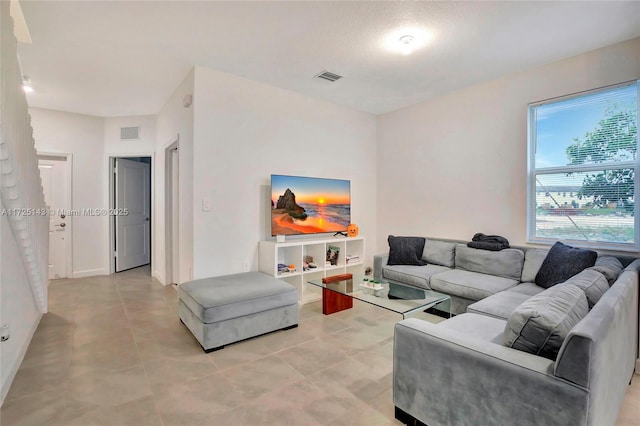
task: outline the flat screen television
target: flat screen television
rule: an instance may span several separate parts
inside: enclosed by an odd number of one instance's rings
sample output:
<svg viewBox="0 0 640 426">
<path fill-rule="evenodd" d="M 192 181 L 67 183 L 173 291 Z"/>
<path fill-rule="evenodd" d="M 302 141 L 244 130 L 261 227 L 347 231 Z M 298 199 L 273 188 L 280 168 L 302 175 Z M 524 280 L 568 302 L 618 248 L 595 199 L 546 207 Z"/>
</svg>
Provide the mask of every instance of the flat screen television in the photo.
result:
<svg viewBox="0 0 640 426">
<path fill-rule="evenodd" d="M 351 220 L 350 211 L 351 206 L 350 187 L 350 180 L 279 175 L 271 175 L 271 235 L 292 235 L 326 233 L 345 232 Z"/>
</svg>

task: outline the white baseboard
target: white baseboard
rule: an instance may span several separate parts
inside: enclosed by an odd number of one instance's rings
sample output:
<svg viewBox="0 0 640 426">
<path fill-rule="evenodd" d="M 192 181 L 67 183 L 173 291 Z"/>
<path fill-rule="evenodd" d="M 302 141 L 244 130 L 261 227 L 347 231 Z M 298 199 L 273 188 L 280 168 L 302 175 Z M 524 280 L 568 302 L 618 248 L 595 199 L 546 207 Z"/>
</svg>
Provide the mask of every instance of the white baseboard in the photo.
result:
<svg viewBox="0 0 640 426">
<path fill-rule="evenodd" d="M 31 342 L 39 324 L 42 318 L 42 314 L 39 319 L 35 321 L 29 333 L 29 337 L 23 346 L 20 350 L 18 361 L 11 368 L 8 375 L 7 374 L 6 380 L 2 385 L 0 397 L 0 405 L 2 405 L 8 393 L 19 368 L 23 361 L 29 346 Z"/>
<path fill-rule="evenodd" d="M 156 270 L 157 271 L 152 271 L 152 277 L 156 279 L 163 285 L 169 285 L 169 283 L 166 283 L 165 277 Z"/>
<path fill-rule="evenodd" d="M 72 275 L 72 278 L 81 278 L 94 276 L 101 275 L 108 275 L 107 271 L 105 269 L 101 268 L 99 269 L 86 270 L 78 271 L 74 271 Z"/>
</svg>

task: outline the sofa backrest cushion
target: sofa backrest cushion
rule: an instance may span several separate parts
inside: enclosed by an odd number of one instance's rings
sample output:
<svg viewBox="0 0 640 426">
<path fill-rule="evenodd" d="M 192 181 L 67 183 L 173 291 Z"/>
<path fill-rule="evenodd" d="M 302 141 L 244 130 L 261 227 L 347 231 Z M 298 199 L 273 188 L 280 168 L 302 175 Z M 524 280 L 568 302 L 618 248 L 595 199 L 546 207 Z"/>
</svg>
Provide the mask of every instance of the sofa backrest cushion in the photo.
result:
<svg viewBox="0 0 640 426">
<path fill-rule="evenodd" d="M 564 285 L 571 284 L 581 288 L 584 292 L 588 302 L 589 308 L 590 309 L 596 304 L 609 288 L 609 284 L 603 274 L 595 270 L 587 269 L 572 277 L 564 283 L 558 285 Z"/>
<path fill-rule="evenodd" d="M 509 347 L 555 360 L 564 340 L 574 326 L 588 314 L 588 303 L 583 290 L 571 284 L 552 287 L 528 299 L 516 308 L 507 321 L 503 337 L 503 344 Z"/>
<path fill-rule="evenodd" d="M 423 253 L 422 254 L 422 259 L 428 263 L 453 268 L 455 264 L 455 255 L 456 243 L 436 240 L 426 239 Z"/>
<path fill-rule="evenodd" d="M 522 271 L 521 282 L 534 282 L 537 274 L 549 250 L 541 249 L 529 249 L 525 251 L 525 256 L 524 265 Z"/>
<path fill-rule="evenodd" d="M 597 252 L 590 250 L 582 249 L 566 245 L 560 242 L 556 242 L 551 248 L 547 254 L 535 278 L 535 283 L 545 289 L 565 281 L 585 269 L 594 265 L 597 258 Z"/>
<path fill-rule="evenodd" d="M 522 250 L 510 248 L 499 251 L 492 251 L 470 248 L 463 244 L 457 244 L 455 251 L 455 268 L 460 269 L 513 279 L 520 280 L 524 259 L 524 254 Z"/>
<path fill-rule="evenodd" d="M 599 256 L 596 261 L 594 266 L 588 268 L 602 273 L 607 280 L 609 285 L 611 286 L 622 272 L 624 268 L 620 260 L 615 257 L 611 256 Z"/>
</svg>

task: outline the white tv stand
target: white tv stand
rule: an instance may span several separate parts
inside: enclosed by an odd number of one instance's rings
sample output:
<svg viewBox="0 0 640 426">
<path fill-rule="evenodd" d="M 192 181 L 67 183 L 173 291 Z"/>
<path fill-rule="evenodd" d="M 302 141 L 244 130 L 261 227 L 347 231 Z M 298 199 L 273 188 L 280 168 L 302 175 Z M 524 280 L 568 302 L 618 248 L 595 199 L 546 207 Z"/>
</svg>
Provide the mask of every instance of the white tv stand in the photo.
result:
<svg viewBox="0 0 640 426">
<path fill-rule="evenodd" d="M 259 246 L 259 271 L 284 280 L 297 288 L 299 297 L 299 302 L 303 304 L 322 299 L 322 293 L 320 288 L 306 283 L 312 279 L 319 279 L 328 276 L 346 273 L 362 274 L 364 268 L 365 242 L 363 237 L 329 237 L 320 239 L 305 239 L 289 241 L 279 243 L 274 240 L 260 241 Z M 325 265 L 326 255 L 329 246 L 334 246 L 340 248 L 337 265 Z M 318 267 L 303 271 L 303 261 L 306 256 L 313 256 L 313 263 Z M 295 265 L 295 271 L 278 273 L 278 264 Z M 347 255 L 358 255 L 359 260 L 347 263 L 346 261 Z"/>
</svg>

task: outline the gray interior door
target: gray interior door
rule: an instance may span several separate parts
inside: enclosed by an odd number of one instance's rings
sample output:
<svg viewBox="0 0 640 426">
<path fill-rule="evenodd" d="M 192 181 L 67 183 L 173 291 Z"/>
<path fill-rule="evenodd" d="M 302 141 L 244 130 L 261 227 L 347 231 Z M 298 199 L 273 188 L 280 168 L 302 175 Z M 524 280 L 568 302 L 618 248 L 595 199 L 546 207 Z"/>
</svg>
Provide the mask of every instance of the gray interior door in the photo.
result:
<svg viewBox="0 0 640 426">
<path fill-rule="evenodd" d="M 115 223 L 116 255 L 116 272 L 148 264 L 150 263 L 150 164 L 120 158 L 116 160 L 116 187 L 115 206 L 116 210 Z"/>
</svg>

